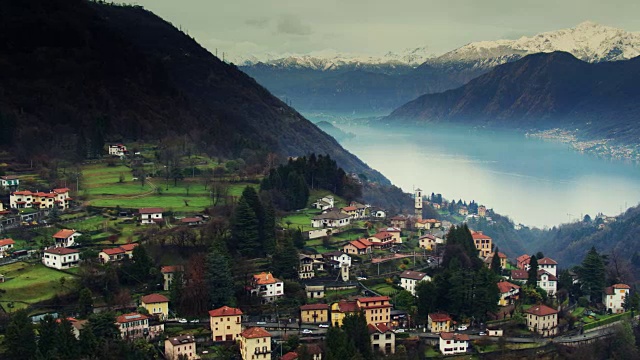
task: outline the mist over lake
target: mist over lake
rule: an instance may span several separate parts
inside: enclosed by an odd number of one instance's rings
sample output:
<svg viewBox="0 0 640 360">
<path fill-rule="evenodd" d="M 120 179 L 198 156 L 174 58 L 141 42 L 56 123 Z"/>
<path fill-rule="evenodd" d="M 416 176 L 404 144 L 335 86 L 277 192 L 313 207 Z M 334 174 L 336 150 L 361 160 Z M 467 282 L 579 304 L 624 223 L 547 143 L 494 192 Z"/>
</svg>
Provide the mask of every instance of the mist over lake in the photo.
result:
<svg viewBox="0 0 640 360">
<path fill-rule="evenodd" d="M 640 166 L 623 160 L 604 159 L 574 151 L 565 144 L 524 137 L 522 133 L 506 131 L 499 132 L 469 128 L 448 128 L 430 125 L 417 128 L 391 128 L 379 129 L 363 126 L 338 125 L 344 130 L 356 134 L 355 138 L 341 141 L 343 146 L 371 166 L 381 172 L 396 185 L 408 192 L 419 186 L 426 194 L 440 193 L 447 199 L 475 201 L 528 226 L 549 227 L 581 218 L 586 214 L 593 216 L 600 212 L 609 215 L 615 215 L 640 202 Z"/>
</svg>

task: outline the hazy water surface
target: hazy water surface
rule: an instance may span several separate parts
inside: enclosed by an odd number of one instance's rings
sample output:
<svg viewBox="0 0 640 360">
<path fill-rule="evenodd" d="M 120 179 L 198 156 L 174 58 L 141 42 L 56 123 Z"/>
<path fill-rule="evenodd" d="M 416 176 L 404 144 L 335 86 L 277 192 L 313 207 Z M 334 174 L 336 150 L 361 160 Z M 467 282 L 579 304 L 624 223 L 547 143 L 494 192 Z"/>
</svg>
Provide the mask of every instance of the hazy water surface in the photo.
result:
<svg viewBox="0 0 640 360">
<path fill-rule="evenodd" d="M 365 127 L 340 127 L 356 134 L 356 138 L 344 141 L 342 145 L 372 167 L 380 171 L 396 185 L 409 192 L 415 187 L 419 187 L 426 193 L 441 193 L 447 199 L 475 200 L 514 220 L 530 226 L 551 226 L 577 219 L 588 213 L 593 217 L 598 211 L 610 215 L 618 214 L 627 207 L 636 205 L 640 200 L 640 166 L 620 160 L 607 160 L 576 152 L 564 144 L 526 138 L 521 133 L 487 131 L 472 129 L 445 129 L 441 127 L 426 127 L 408 130 L 381 130 Z"/>
</svg>

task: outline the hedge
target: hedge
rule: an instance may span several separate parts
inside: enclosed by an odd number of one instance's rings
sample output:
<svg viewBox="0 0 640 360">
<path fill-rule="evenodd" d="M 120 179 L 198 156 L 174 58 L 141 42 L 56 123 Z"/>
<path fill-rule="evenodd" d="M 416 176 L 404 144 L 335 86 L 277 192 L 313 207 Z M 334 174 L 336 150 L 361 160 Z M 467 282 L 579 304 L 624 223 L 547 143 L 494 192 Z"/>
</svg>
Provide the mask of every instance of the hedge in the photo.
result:
<svg viewBox="0 0 640 360">
<path fill-rule="evenodd" d="M 623 319 L 627 319 L 631 317 L 631 316 L 630 312 L 625 312 L 625 313 L 613 315 L 607 318 L 584 325 L 583 330 L 588 330 L 592 329 L 618 321 Z"/>
</svg>

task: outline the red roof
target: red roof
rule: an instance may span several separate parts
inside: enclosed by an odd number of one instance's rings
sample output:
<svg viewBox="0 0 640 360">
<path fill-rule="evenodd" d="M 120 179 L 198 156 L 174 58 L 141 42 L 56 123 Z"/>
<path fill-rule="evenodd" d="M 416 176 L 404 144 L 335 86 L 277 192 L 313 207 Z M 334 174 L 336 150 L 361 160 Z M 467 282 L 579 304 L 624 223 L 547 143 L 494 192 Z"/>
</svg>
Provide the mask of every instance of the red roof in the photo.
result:
<svg viewBox="0 0 640 360">
<path fill-rule="evenodd" d="M 384 323 L 379 323 L 375 324 L 369 324 L 367 325 L 369 334 L 377 333 L 381 333 L 392 332 L 392 329 L 389 327 Z"/>
<path fill-rule="evenodd" d="M 557 265 L 557 262 L 554 260 L 550 258 L 546 257 L 543 258 L 538 260 L 538 264 L 541 265 Z"/>
<path fill-rule="evenodd" d="M 278 282 L 282 281 L 276 278 L 269 271 L 268 273 L 262 272 L 262 273 L 254 275 L 253 276 L 254 283 L 260 285 L 273 284 Z"/>
<path fill-rule="evenodd" d="M 125 323 L 142 320 L 148 319 L 149 317 L 145 315 L 139 313 L 133 312 L 135 313 L 129 313 L 121 315 L 116 318 L 116 322 L 121 323 Z"/>
<path fill-rule="evenodd" d="M 237 308 L 234 308 L 226 306 L 221 307 L 217 309 L 211 310 L 209 312 L 210 317 L 230 316 L 234 316 L 241 315 L 243 314 L 241 310 Z"/>
<path fill-rule="evenodd" d="M 12 245 L 16 243 L 15 242 L 13 239 L 10 238 L 0 239 L 0 246 Z"/>
<path fill-rule="evenodd" d="M 360 250 L 367 249 L 367 248 L 372 246 L 372 244 L 369 240 L 362 238 L 363 239 L 354 240 L 349 243 L 355 247 Z"/>
<path fill-rule="evenodd" d="M 55 193 L 60 194 L 65 193 L 70 191 L 70 189 L 68 188 L 56 188 L 58 189 L 53 189 L 53 193 L 54 191 Z"/>
<path fill-rule="evenodd" d="M 299 306 L 301 311 L 312 310 L 327 310 L 329 309 L 329 305 L 327 304 L 308 304 L 306 305 Z"/>
<path fill-rule="evenodd" d="M 110 256 L 113 255 L 122 254 L 126 252 L 122 249 L 118 247 L 119 248 L 111 248 L 103 249 L 102 252 Z"/>
<path fill-rule="evenodd" d="M 529 256 L 531 255 L 525 254 L 523 255 L 522 255 L 516 258 L 517 262 L 523 262 L 528 260 L 532 257 Z"/>
<path fill-rule="evenodd" d="M 134 243 L 128 243 L 130 244 L 125 244 L 120 246 L 121 249 L 125 251 L 131 251 L 140 244 Z"/>
<path fill-rule="evenodd" d="M 139 209 L 139 211 L 140 214 L 148 214 L 161 213 L 163 212 L 163 208 L 143 208 Z"/>
<path fill-rule="evenodd" d="M 295 352 L 289 352 L 285 354 L 279 359 L 284 360 L 294 360 L 298 359 L 298 354 Z"/>
<path fill-rule="evenodd" d="M 396 221 L 404 221 L 408 220 L 404 217 L 400 216 L 397 216 L 393 217 L 389 220 Z"/>
<path fill-rule="evenodd" d="M 348 207 L 343 207 L 342 210 L 347 211 L 355 211 L 358 209 L 354 206 L 346 206 Z"/>
<path fill-rule="evenodd" d="M 472 238 L 475 240 L 486 239 L 491 240 L 491 237 L 488 236 L 479 231 L 477 232 L 473 232 L 472 230 Z"/>
<path fill-rule="evenodd" d="M 245 338 L 258 338 L 271 337 L 271 334 L 264 329 L 259 327 L 251 327 L 241 332 L 241 336 Z"/>
<path fill-rule="evenodd" d="M 67 248 L 61 247 L 56 247 L 58 248 L 47 249 L 43 252 L 47 253 L 59 255 L 66 255 L 70 254 L 79 253 L 79 251 L 74 249 Z"/>
<path fill-rule="evenodd" d="M 538 316 L 545 316 L 555 314 L 559 313 L 558 312 L 558 311 L 545 305 L 535 305 L 530 308 L 524 311 L 527 313 L 532 314 Z"/>
<path fill-rule="evenodd" d="M 444 340 L 465 341 L 469 341 L 470 339 L 469 335 L 465 334 L 461 334 L 449 332 L 442 332 L 444 333 L 440 333 L 440 337 Z"/>
<path fill-rule="evenodd" d="M 53 235 L 53 238 L 65 239 L 71 236 L 76 233 L 76 231 L 71 229 L 62 229 Z"/>
<path fill-rule="evenodd" d="M 141 301 L 145 303 L 145 304 L 169 302 L 168 298 L 160 294 L 151 294 L 141 297 Z"/>
<path fill-rule="evenodd" d="M 431 321 L 438 322 L 440 322 L 451 321 L 451 317 L 448 314 L 444 313 L 431 313 L 427 315 L 429 316 L 427 317 L 431 318 Z"/>
<path fill-rule="evenodd" d="M 22 191 L 17 191 L 12 194 L 14 195 L 30 195 L 34 194 L 30 191 L 26 190 Z"/>
<path fill-rule="evenodd" d="M 188 217 L 180 220 L 183 224 L 184 223 L 201 222 L 202 220 L 201 218 L 197 217 Z"/>
<path fill-rule="evenodd" d="M 630 289 L 630 286 L 629 286 L 625 284 L 615 284 L 610 287 L 606 287 L 605 290 L 605 294 L 608 295 L 612 295 L 615 293 L 615 289 Z"/>
<path fill-rule="evenodd" d="M 386 296 L 379 296 L 375 297 L 361 297 L 356 299 L 361 303 L 364 303 L 380 301 L 390 301 L 390 297 Z"/>
<path fill-rule="evenodd" d="M 340 312 L 344 313 L 355 312 L 359 310 L 359 308 L 357 304 L 357 302 L 353 301 L 341 300 L 338 304 L 338 308 Z"/>
<path fill-rule="evenodd" d="M 519 289 L 521 288 L 517 285 L 510 283 L 506 281 L 502 281 L 497 283 L 500 293 L 507 293 L 511 291 L 513 289 Z"/>
<path fill-rule="evenodd" d="M 386 232 L 379 232 L 375 234 L 372 236 L 382 240 L 386 238 L 391 238 L 394 236 L 390 233 Z"/>
<path fill-rule="evenodd" d="M 161 273 L 169 273 L 180 272 L 184 271 L 184 269 L 182 265 L 171 265 L 169 266 L 162 266 L 161 269 Z"/>
<path fill-rule="evenodd" d="M 528 278 L 528 273 L 526 270 L 518 269 L 516 270 L 512 270 L 511 273 L 511 279 L 516 280 L 527 280 Z"/>
</svg>

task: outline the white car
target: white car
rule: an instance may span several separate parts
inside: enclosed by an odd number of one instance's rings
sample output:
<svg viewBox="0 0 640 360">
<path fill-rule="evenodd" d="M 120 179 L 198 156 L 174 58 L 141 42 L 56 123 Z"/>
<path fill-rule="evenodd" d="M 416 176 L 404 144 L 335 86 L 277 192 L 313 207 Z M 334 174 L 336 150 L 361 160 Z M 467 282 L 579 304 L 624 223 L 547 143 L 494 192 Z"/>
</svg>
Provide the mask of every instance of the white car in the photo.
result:
<svg viewBox="0 0 640 360">
<path fill-rule="evenodd" d="M 313 333 L 312 330 L 308 329 L 305 329 L 301 332 L 304 334 L 311 334 Z"/>
<path fill-rule="evenodd" d="M 183 318 L 182 318 L 177 321 L 180 323 L 186 323 L 188 322 L 187 319 Z"/>
<path fill-rule="evenodd" d="M 403 333 L 406 331 L 403 329 L 396 329 L 395 332 L 398 333 Z"/>
<path fill-rule="evenodd" d="M 201 321 L 198 319 L 194 319 L 189 322 L 191 323 L 198 323 Z"/>
<path fill-rule="evenodd" d="M 464 331 L 468 329 L 468 327 L 464 325 L 462 325 L 458 327 L 457 330 L 460 331 Z"/>
<path fill-rule="evenodd" d="M 320 323 L 319 328 L 329 328 L 329 325 L 327 324 L 321 324 Z"/>
</svg>

